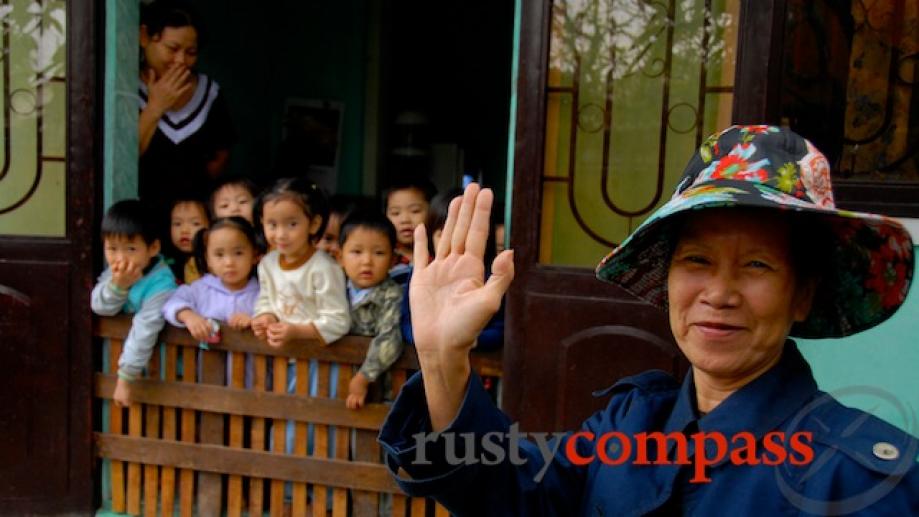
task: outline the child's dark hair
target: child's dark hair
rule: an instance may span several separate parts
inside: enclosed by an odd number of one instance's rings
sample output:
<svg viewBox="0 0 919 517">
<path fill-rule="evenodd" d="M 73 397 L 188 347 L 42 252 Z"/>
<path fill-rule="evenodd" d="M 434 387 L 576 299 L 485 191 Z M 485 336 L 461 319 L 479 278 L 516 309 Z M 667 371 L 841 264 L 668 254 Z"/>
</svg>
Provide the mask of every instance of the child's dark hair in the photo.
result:
<svg viewBox="0 0 919 517">
<path fill-rule="evenodd" d="M 146 26 L 148 34 L 151 38 L 161 34 L 166 27 L 178 28 L 190 26 L 195 29 L 199 48 L 203 47 L 206 39 L 206 30 L 201 16 L 191 3 L 185 0 L 156 0 L 148 5 L 141 4 L 141 24 Z"/>
<path fill-rule="evenodd" d="M 254 227 L 246 219 L 239 216 L 232 216 L 216 219 L 209 228 L 199 230 L 195 235 L 193 243 L 193 251 L 196 266 L 199 272 L 204 272 L 208 271 L 207 262 L 207 246 L 209 235 L 214 231 L 225 228 L 229 228 L 236 229 L 244 235 L 257 255 L 261 254 L 264 251 L 258 238 Z M 250 276 L 255 274 L 256 268 L 253 267 Z"/>
<path fill-rule="evenodd" d="M 339 245 L 344 248 L 345 243 L 352 232 L 359 228 L 364 228 L 369 230 L 378 232 L 387 237 L 393 249 L 395 249 L 397 242 L 396 229 L 389 219 L 377 210 L 354 210 L 346 217 L 341 226 L 341 230 L 339 236 Z"/>
<path fill-rule="evenodd" d="M 254 201 L 258 198 L 259 190 L 255 182 L 247 178 L 238 176 L 223 177 L 215 183 L 207 200 L 207 206 L 210 217 L 215 218 L 215 198 L 217 193 L 222 189 L 229 186 L 239 187 L 249 192 Z"/>
<path fill-rule="evenodd" d="M 206 203 L 198 190 L 185 190 L 174 195 L 169 206 L 168 216 L 170 220 L 169 225 L 171 226 L 172 211 L 180 204 L 194 204 L 199 205 L 202 209 L 206 219 L 206 223 L 210 221 L 210 214 Z"/>
<path fill-rule="evenodd" d="M 464 190 L 457 187 L 438 194 L 431 200 L 425 225 L 428 232 L 432 232 L 443 228 L 447 218 L 449 206 L 451 202 L 454 198 L 463 196 Z"/>
<path fill-rule="evenodd" d="M 101 232 L 103 239 L 109 237 L 122 237 L 131 238 L 139 235 L 147 245 L 153 244 L 158 238 L 158 227 L 154 218 L 156 212 L 152 210 L 139 200 L 130 199 L 116 202 L 106 211 L 101 224 Z"/>
<path fill-rule="evenodd" d="M 416 175 L 408 175 L 399 177 L 391 181 L 383 191 L 381 198 L 383 205 L 383 209 L 386 210 L 391 193 L 401 190 L 409 190 L 413 189 L 421 192 L 426 202 L 430 203 L 432 199 L 436 194 L 436 189 L 432 182 L 426 178 Z"/>
<path fill-rule="evenodd" d="M 320 240 L 324 232 L 328 222 L 330 210 L 328 198 L 321 188 L 310 180 L 304 177 L 284 178 L 278 180 L 260 196 L 254 208 L 253 215 L 257 227 L 262 227 L 262 212 L 266 204 L 282 200 L 290 200 L 300 206 L 309 219 L 317 215 L 322 219 L 318 230 L 309 236 L 310 242 L 314 244 Z"/>
<path fill-rule="evenodd" d="M 425 226 L 427 236 L 429 252 L 433 257 L 434 249 L 433 235 L 435 231 L 443 229 L 448 215 L 449 205 L 454 198 L 463 196 L 464 190 L 458 187 L 443 192 L 435 196 L 431 201 Z M 484 257 L 486 266 L 490 267 L 492 260 L 497 256 L 497 250 L 494 239 L 495 227 L 497 227 L 493 218 L 489 222 L 489 237 L 486 242 Z"/>
</svg>

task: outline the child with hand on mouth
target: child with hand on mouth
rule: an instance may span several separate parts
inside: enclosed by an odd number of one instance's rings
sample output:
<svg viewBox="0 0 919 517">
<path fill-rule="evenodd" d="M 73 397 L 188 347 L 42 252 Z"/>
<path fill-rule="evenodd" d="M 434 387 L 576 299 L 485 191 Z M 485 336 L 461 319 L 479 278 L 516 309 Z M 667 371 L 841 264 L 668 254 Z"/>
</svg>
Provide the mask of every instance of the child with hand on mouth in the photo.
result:
<svg viewBox="0 0 919 517">
<path fill-rule="evenodd" d="M 137 200 L 123 200 L 112 205 L 103 218 L 101 231 L 103 239 L 104 253 L 108 267 L 101 275 L 91 293 L 91 307 L 94 313 L 103 316 L 113 316 L 122 312 L 133 315 L 131 328 L 124 342 L 124 348 L 118 360 L 118 378 L 113 398 L 116 405 L 124 407 L 131 404 L 131 383 L 141 375 L 146 367 L 157 341 L 157 336 L 165 324 L 161 311 L 164 305 L 176 288 L 175 278 L 160 254 L 160 244 L 150 210 Z"/>
</svg>

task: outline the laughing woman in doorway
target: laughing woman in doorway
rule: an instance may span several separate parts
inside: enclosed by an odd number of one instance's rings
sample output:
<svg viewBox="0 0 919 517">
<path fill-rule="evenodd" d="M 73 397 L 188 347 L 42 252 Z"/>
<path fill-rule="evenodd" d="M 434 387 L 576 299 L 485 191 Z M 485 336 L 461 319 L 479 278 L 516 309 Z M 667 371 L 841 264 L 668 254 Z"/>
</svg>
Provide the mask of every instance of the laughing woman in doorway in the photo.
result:
<svg viewBox="0 0 919 517">
<path fill-rule="evenodd" d="M 139 133 L 140 153 L 139 185 L 141 198 L 158 206 L 168 205 L 177 186 L 206 192 L 210 182 L 221 174 L 225 168 L 234 136 L 227 106 L 215 81 L 195 70 L 199 49 L 204 40 L 204 29 L 201 17 L 185 0 L 157 0 L 142 7 L 140 32 L 141 68 Z"/>
</svg>

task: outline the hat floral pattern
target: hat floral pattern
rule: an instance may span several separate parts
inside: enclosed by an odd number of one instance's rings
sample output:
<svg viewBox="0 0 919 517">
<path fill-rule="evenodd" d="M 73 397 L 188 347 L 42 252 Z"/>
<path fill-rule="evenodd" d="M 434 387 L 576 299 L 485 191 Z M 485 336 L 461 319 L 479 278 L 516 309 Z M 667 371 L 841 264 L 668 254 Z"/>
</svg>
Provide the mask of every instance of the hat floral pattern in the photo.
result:
<svg viewBox="0 0 919 517">
<path fill-rule="evenodd" d="M 814 338 L 844 337 L 877 325 L 890 317 L 905 300 L 913 275 L 913 244 L 908 233 L 897 221 L 884 216 L 836 209 L 832 191 L 829 163 L 823 154 L 807 140 L 786 129 L 763 124 L 731 127 L 706 139 L 688 164 L 671 199 L 650 216 L 597 266 L 597 278 L 617 284 L 638 297 L 666 310 L 666 277 L 675 237 L 672 222 L 674 215 L 692 210 L 720 207 L 761 207 L 793 212 L 816 214 L 832 235 L 828 258 L 809 318 L 793 326 L 792 335 Z"/>
</svg>

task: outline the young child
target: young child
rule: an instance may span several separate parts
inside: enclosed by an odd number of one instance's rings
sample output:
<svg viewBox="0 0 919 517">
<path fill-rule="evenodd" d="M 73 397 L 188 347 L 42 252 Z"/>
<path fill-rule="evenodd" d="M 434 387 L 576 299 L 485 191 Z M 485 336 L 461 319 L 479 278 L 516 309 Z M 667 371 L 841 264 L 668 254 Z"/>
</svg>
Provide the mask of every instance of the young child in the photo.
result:
<svg viewBox="0 0 919 517">
<path fill-rule="evenodd" d="M 394 183 L 384 191 L 383 197 L 385 213 L 396 229 L 397 235 L 397 245 L 395 251 L 395 261 L 390 273 L 399 284 L 404 284 L 407 278 L 408 267 L 413 263 L 414 228 L 425 222 L 428 216 L 429 204 L 435 192 L 433 187 L 428 181 L 420 179 L 404 179 Z"/>
<path fill-rule="evenodd" d="M 253 213 L 257 189 L 254 183 L 246 178 L 232 177 L 219 182 L 210 196 L 210 213 L 214 219 L 233 216 L 239 216 L 247 220 L 250 224 L 254 224 Z"/>
<path fill-rule="evenodd" d="M 256 303 L 252 329 L 256 336 L 277 347 L 295 339 L 317 339 L 324 344 L 329 344 L 347 333 L 351 325 L 343 272 L 340 266 L 325 253 L 315 247 L 328 220 L 328 205 L 325 196 L 315 184 L 302 178 L 280 180 L 262 196 L 260 201 L 261 213 L 257 213 L 267 239 L 275 248 L 260 261 L 258 268 L 260 293 Z"/>
<path fill-rule="evenodd" d="M 464 190 L 457 188 L 436 195 L 432 201 L 425 227 L 428 237 L 429 251 L 432 257 L 445 225 L 450 202 L 456 197 L 462 196 Z M 504 306 L 503 301 L 501 307 L 478 336 L 476 350 L 493 350 L 503 346 L 504 338 Z M 408 285 L 406 284 L 402 306 L 402 313 L 401 330 L 406 342 L 414 344 L 408 299 Z M 495 239 L 488 239 L 484 252 L 484 262 L 488 268 L 497 255 Z M 492 220 L 489 231 L 490 235 L 494 235 L 495 225 Z M 490 271 L 486 271 L 486 276 L 490 276 Z M 411 276 L 409 271 L 409 281 Z"/>
<path fill-rule="evenodd" d="M 205 204 L 197 196 L 187 194 L 177 197 L 173 202 L 170 209 L 170 234 L 171 248 L 167 254 L 171 260 L 170 266 L 176 277 L 184 283 L 189 284 L 201 277 L 194 259 L 193 246 L 194 237 L 198 231 L 208 227 L 209 221 Z"/>
<path fill-rule="evenodd" d="M 357 374 L 351 380 L 346 405 L 351 409 L 358 409 L 364 405 L 369 384 L 389 369 L 402 353 L 403 345 L 399 324 L 402 298 L 402 289 L 388 274 L 396 241 L 396 231 L 391 222 L 378 212 L 359 211 L 351 214 L 342 224 L 340 239 L 342 253 L 340 261 L 348 279 L 347 284 L 352 323 L 350 333 L 373 337 L 365 359 Z"/>
<path fill-rule="evenodd" d="M 172 272 L 159 254 L 160 246 L 155 223 L 150 215 L 153 211 L 147 209 L 138 200 L 125 200 L 113 204 L 103 218 L 101 228 L 105 258 L 108 266 L 99 278 L 91 293 L 91 306 L 94 313 L 104 316 L 110 316 L 123 312 L 134 315 L 131 327 L 118 360 L 118 378 L 114 394 L 114 402 L 121 407 L 131 404 L 131 382 L 140 376 L 147 364 L 164 323 L 162 308 L 176 288 L 176 282 Z"/>
<path fill-rule="evenodd" d="M 195 253 L 199 268 L 209 272 L 193 283 L 180 286 L 170 298 L 163 308 L 163 315 L 169 323 L 178 327 L 186 327 L 194 338 L 200 341 L 206 341 L 213 331 L 207 319 L 222 321 L 237 329 L 248 328 L 259 291 L 258 282 L 252 273 L 259 257 L 255 232 L 251 224 L 240 216 L 234 216 L 216 220 L 210 228 L 199 232 L 195 239 Z"/>
<path fill-rule="evenodd" d="M 340 260 L 341 256 L 341 250 L 339 239 L 341 227 L 341 223 L 354 208 L 355 204 L 342 195 L 335 195 L 330 198 L 330 208 L 329 219 L 322 237 L 317 245 L 318 248 L 324 251 L 336 260 Z"/>
</svg>

